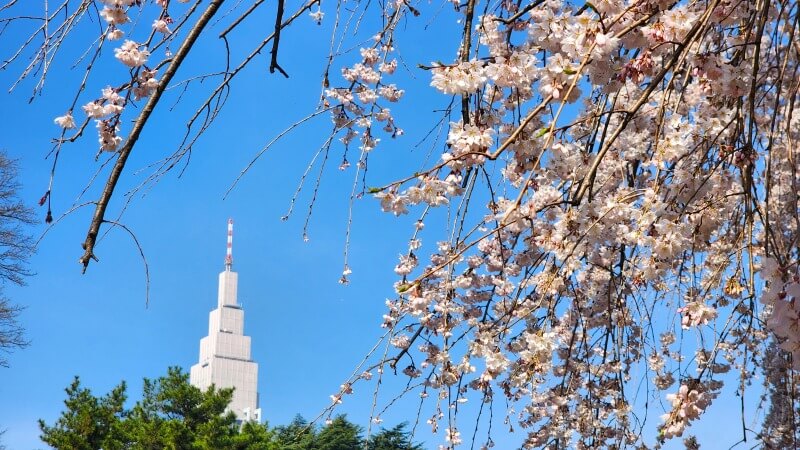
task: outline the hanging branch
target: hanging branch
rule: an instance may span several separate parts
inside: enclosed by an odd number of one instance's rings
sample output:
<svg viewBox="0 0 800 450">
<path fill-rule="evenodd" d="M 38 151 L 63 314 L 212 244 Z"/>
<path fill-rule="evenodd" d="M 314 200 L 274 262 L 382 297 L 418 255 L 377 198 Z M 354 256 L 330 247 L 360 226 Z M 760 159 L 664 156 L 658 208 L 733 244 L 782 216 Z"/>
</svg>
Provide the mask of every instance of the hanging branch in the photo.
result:
<svg viewBox="0 0 800 450">
<path fill-rule="evenodd" d="M 271 53 L 271 60 L 269 70 L 272 74 L 276 69 L 287 78 L 289 78 L 289 76 L 281 66 L 279 65 L 277 61 L 280 36 L 281 31 L 283 27 L 282 24 L 282 19 L 284 11 L 284 0 L 278 0 L 273 43 Z"/>
<path fill-rule="evenodd" d="M 105 213 L 127 160 L 143 129 L 159 101 L 164 91 L 187 56 L 205 27 L 221 6 L 224 0 L 212 0 L 195 25 L 190 31 L 184 42 L 176 53 L 158 86 L 149 99 L 136 120 L 130 135 L 119 152 L 119 156 L 112 170 L 96 205 L 96 209 L 90 224 L 86 239 L 82 246 L 85 251 L 79 261 L 83 266 L 82 272 L 85 272 L 91 260 L 97 260 L 94 249 L 101 225 L 105 220 Z"/>
</svg>

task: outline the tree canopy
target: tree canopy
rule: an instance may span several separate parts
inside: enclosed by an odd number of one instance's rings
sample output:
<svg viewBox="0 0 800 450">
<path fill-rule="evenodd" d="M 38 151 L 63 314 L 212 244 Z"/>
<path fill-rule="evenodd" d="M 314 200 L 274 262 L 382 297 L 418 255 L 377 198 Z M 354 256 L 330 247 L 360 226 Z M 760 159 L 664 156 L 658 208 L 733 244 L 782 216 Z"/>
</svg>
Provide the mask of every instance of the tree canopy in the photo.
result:
<svg viewBox="0 0 800 450">
<path fill-rule="evenodd" d="M 216 389 L 212 387 L 204 392 L 190 384 L 188 375 L 178 368 L 169 368 L 167 375 L 154 380 L 145 378 L 142 397 L 131 409 L 124 409 L 126 385 L 123 381 L 107 395 L 100 397 L 94 396 L 89 389 L 81 387 L 78 376 L 66 390 L 65 411 L 52 427 L 40 420 L 41 437 L 44 442 L 56 449 L 102 449 L 144 448 L 205 449 L 238 448 L 246 449 L 262 441 L 270 442 L 271 437 L 266 429 L 259 429 L 257 424 L 248 425 L 240 431 L 234 413 L 224 411 L 232 398 L 232 389 Z"/>
<path fill-rule="evenodd" d="M 64 402 L 66 409 L 61 416 L 53 426 L 47 426 L 41 419 L 39 423 L 42 433 L 42 440 L 51 446 L 58 449 L 94 450 L 102 448 L 106 449 L 121 448 L 121 440 L 125 438 L 121 435 L 120 424 L 124 411 L 123 406 L 126 399 L 126 386 L 124 382 L 119 385 L 106 395 L 101 397 L 94 397 L 89 389 L 81 387 L 79 378 L 75 377 L 74 381 L 66 390 L 67 398 Z"/>
<path fill-rule="evenodd" d="M 404 423 L 390 429 L 381 429 L 367 440 L 363 436 L 362 429 L 341 415 L 334 418 L 321 428 L 309 423 L 299 415 L 288 425 L 271 428 L 266 424 L 254 422 L 237 423 L 234 413 L 225 411 L 232 398 L 233 389 L 218 389 L 211 387 L 205 392 L 190 384 L 188 375 L 179 368 L 171 367 L 166 375 L 154 380 L 144 379 L 142 398 L 130 409 L 124 408 L 127 399 L 126 383 L 122 382 L 106 395 L 96 397 L 88 388 L 82 387 L 78 376 L 66 390 L 65 409 L 53 425 L 47 425 L 43 420 L 39 421 L 42 441 L 57 450 L 174 449 L 179 450 L 353 450 L 366 448 L 372 450 L 422 450 L 422 445 L 413 443 Z"/>
<path fill-rule="evenodd" d="M 58 154 L 91 134 L 97 137 L 98 171 L 85 174 L 89 184 L 100 179 L 95 198 L 56 211 L 67 214 L 83 206 L 93 207 L 80 258 L 84 271 L 97 259 L 101 230 L 118 224 L 112 217 L 113 204 L 128 163 L 153 119 L 183 123 L 170 150 L 147 153 L 155 172 L 131 191 L 151 185 L 187 159 L 219 114 L 243 70 L 268 52 L 268 73 L 288 77 L 286 60 L 304 57 L 280 52 L 289 37 L 281 33 L 301 20 L 332 21 L 331 36 L 314 40 L 331 52 L 322 63 L 322 95 L 305 120 L 290 124 L 253 157 L 253 163 L 278 139 L 321 116 L 331 120 L 320 134 L 322 160 L 341 154 L 341 169 L 356 172 L 350 200 L 372 195 L 390 215 L 412 215 L 408 242 L 394 268 L 398 279 L 383 322 L 393 351 L 375 353 L 332 397 L 331 411 L 360 384 L 377 383 L 394 368 L 409 378 L 407 393 L 422 396 L 421 414 L 449 448 L 466 442 L 461 430 L 482 430 L 471 445 L 491 444 L 491 415 L 481 414 L 484 404 L 502 409 L 526 448 L 622 448 L 684 436 L 718 398 L 742 396 L 766 378 L 770 402 L 761 433 L 742 427 L 741 438 L 797 445 L 798 369 L 800 365 L 800 176 L 798 172 L 800 47 L 797 37 L 800 7 L 796 0 L 677 0 L 371 1 L 239 2 L 220 0 L 64 0 L 53 2 L 39 15 L 28 13 L 32 2 L 11 0 L 0 11 L 7 22 L 30 30 L 0 67 L 20 66 L 20 81 L 35 77 L 34 95 L 43 91 L 52 61 L 70 45 L 81 49 L 74 66 L 85 74 L 56 121 L 52 177 L 61 172 Z M 368 179 L 367 168 L 385 148 L 409 150 L 422 140 L 436 158 L 409 158 L 394 181 Z M 422 52 L 424 60 L 403 61 L 404 36 L 429 26 L 451 48 L 447 56 Z M 275 25 L 253 37 L 251 53 L 232 53 L 229 40 L 242 25 L 266 13 Z M 424 125 L 405 129 L 401 103 L 439 98 L 439 115 Z M 167 114 L 169 100 L 192 102 L 194 112 L 178 117 Z M 206 55 L 191 72 L 185 61 L 199 51 Z M 42 199 L 51 218 L 52 182 Z M 351 272 L 346 252 L 341 282 L 347 283 Z M 353 439 L 355 430 L 341 428 L 335 438 Z M 460 411 L 471 411 L 467 424 L 460 421 Z M 193 91 L 192 80 L 210 80 Z M 222 72 L 208 61 L 222 60 Z M 424 76 L 431 86 L 412 82 Z"/>
</svg>

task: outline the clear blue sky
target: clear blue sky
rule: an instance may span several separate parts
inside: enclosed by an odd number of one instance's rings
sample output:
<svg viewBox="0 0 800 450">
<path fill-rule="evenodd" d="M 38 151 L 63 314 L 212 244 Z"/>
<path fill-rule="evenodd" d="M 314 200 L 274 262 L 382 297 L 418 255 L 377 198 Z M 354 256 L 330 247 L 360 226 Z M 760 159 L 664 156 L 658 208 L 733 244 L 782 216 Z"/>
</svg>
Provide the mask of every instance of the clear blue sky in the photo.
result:
<svg viewBox="0 0 800 450">
<path fill-rule="evenodd" d="M 27 307 L 20 319 L 32 346 L 10 355 L 11 369 L 0 369 L 0 427 L 8 430 L 1 440 L 10 450 L 44 448 L 38 439 L 37 418 L 52 423 L 63 408 L 64 389 L 76 374 L 98 395 L 126 379 L 132 401 L 139 395 L 142 377 L 160 377 L 171 364 L 187 369 L 197 360 L 199 339 L 206 334 L 208 313 L 216 303 L 217 273 L 223 269 L 227 217 L 235 219 L 234 268 L 240 275 L 239 295 L 245 309 L 245 332 L 252 336 L 254 359 L 260 364 L 259 383 L 264 417 L 272 424 L 288 423 L 297 412 L 314 418 L 383 330 L 379 327 L 386 297 L 391 297 L 397 253 L 403 252 L 416 215 L 398 219 L 380 212 L 378 202 L 368 197 L 355 203 L 351 254 L 352 284 L 340 286 L 348 197 L 356 166 L 339 173 L 340 150 L 332 151 L 310 226 L 309 243 L 302 240 L 302 225 L 313 183 L 313 175 L 289 222 L 280 221 L 303 171 L 331 127 L 326 116 L 286 138 L 265 155 L 224 202 L 223 194 L 256 152 L 282 128 L 312 111 L 317 100 L 332 18 L 330 11 L 321 28 L 306 17 L 283 34 L 280 61 L 292 78 L 267 73 L 268 59 L 262 55 L 240 79 L 215 127 L 200 140 L 182 179 L 174 171 L 135 199 L 121 221 L 134 231 L 146 254 L 151 274 L 150 305 L 145 307 L 144 266 L 130 237 L 121 230 L 110 232 L 95 250 L 101 262 L 92 263 L 84 276 L 77 262 L 92 209 L 85 208 L 67 217 L 44 237 L 30 267 L 36 274 L 25 288 L 5 288 L 12 301 Z M 452 59 L 457 47 L 451 40 L 461 25 L 446 11 L 428 28 L 430 16 L 406 22 L 409 33 L 397 43 L 411 71 L 399 70 L 400 87 L 407 90 L 406 98 L 394 109 L 407 136 L 378 148 L 370 162 L 368 185 L 380 185 L 416 170 L 428 154 L 429 146 L 411 150 L 432 124 L 433 110 L 445 107 L 449 100 L 427 87 L 429 76 L 414 65 Z M 44 94 L 29 105 L 30 82 L 13 94 L 1 94 L 0 147 L 20 161 L 23 199 L 33 206 L 46 189 L 51 161 L 44 159 L 58 130 L 51 119 L 64 113 L 81 73 L 65 71 L 82 47 L 71 46 L 72 40 L 52 70 Z M 112 218 L 123 202 L 122 194 L 149 174 L 147 164 L 170 153 L 182 136 L 185 115 L 199 103 L 211 85 L 208 81 L 185 96 L 173 113 L 165 110 L 175 97 L 167 97 L 136 147 L 111 208 Z M 63 149 L 53 193 L 54 216 L 68 210 L 95 169 L 96 140 L 93 127 L 84 139 Z M 235 56 L 251 51 L 252 43 L 274 19 L 271 7 L 262 7 L 232 40 Z M 224 64 L 221 41 L 207 38 L 177 76 L 178 81 L 200 73 L 198 66 L 209 61 L 218 70 Z M 118 63 L 90 78 L 88 91 L 78 103 L 82 105 L 109 83 L 119 83 L 125 74 Z M 349 399 L 341 410 L 363 425 L 371 403 L 371 393 L 357 388 L 357 395 Z M 385 417 L 387 425 L 414 419 L 415 404 L 401 404 Z M 0 38 L 4 58 L 21 36 L 21 26 Z M 0 87 L 7 90 L 18 71 L 0 71 Z M 403 376 L 385 383 L 384 399 L 405 382 Z M 494 435 L 501 448 L 510 448 L 517 438 L 502 439 L 502 432 Z M 725 417 L 736 417 L 735 405 L 717 410 Z M 425 233 L 443 235 L 434 220 Z M 44 219 L 45 209 L 36 207 L 37 218 Z M 46 229 L 43 223 L 34 228 L 38 236 Z M 96 199 L 97 186 L 84 199 Z M 420 437 L 437 445 L 425 431 Z M 726 421 L 737 434 L 738 423 Z M 101 57 L 112 60 L 111 51 Z"/>
</svg>

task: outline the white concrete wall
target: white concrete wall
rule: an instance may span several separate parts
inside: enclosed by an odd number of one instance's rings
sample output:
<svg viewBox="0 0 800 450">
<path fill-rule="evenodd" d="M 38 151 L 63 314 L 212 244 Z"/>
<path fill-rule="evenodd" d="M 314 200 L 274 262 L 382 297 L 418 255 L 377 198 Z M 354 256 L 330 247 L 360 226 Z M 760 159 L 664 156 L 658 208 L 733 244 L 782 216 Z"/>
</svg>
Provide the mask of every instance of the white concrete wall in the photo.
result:
<svg viewBox="0 0 800 450">
<path fill-rule="evenodd" d="M 227 332 L 240 335 L 244 333 L 244 314 L 243 310 L 237 307 L 221 307 L 211 311 L 209 315 L 209 335 L 213 334 L 219 331 Z"/>
<path fill-rule="evenodd" d="M 237 306 L 237 295 L 238 275 L 236 272 L 228 271 L 224 271 L 219 274 L 218 301 L 218 306 L 221 307 L 225 305 Z"/>
<path fill-rule="evenodd" d="M 258 407 L 257 402 L 258 398 L 257 385 L 258 366 L 255 362 L 251 362 L 228 359 L 214 359 L 211 375 L 212 382 L 218 387 L 235 387 L 233 399 L 229 407 L 239 418 L 243 418 L 243 410 L 248 407 L 252 411 Z"/>
</svg>

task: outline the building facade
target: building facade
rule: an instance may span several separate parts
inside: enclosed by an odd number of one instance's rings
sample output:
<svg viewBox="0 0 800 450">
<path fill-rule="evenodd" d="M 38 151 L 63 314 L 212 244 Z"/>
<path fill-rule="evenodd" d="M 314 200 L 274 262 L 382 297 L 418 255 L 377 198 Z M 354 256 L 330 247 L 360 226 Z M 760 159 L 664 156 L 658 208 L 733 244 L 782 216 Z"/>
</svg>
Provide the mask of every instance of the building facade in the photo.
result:
<svg viewBox="0 0 800 450">
<path fill-rule="evenodd" d="M 244 312 L 237 300 L 238 274 L 232 270 L 231 244 L 232 240 L 232 221 L 229 222 L 228 254 L 226 258 L 225 270 L 219 274 L 219 283 L 217 308 L 210 312 L 208 335 L 200 340 L 199 362 L 190 368 L 190 383 L 204 390 L 213 384 L 218 388 L 234 387 L 233 399 L 228 409 L 236 414 L 238 421 L 261 421 L 257 384 L 258 364 L 252 360 L 251 349 L 251 337 L 244 335 Z"/>
</svg>

